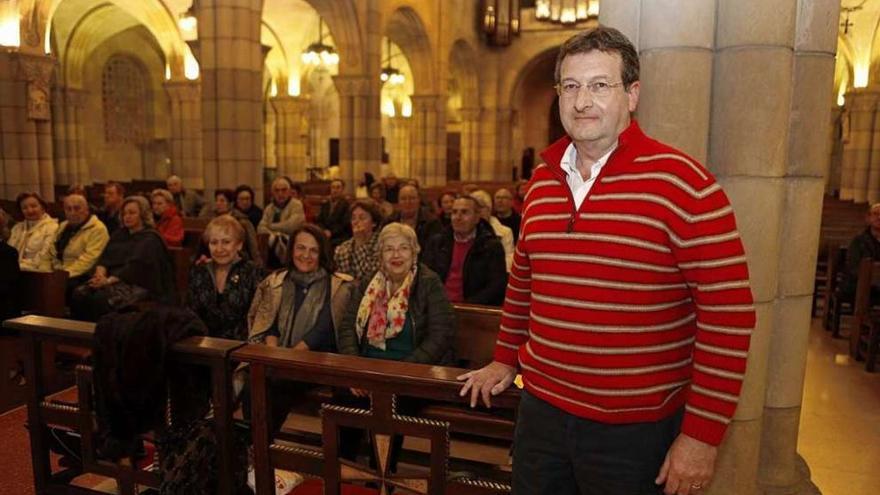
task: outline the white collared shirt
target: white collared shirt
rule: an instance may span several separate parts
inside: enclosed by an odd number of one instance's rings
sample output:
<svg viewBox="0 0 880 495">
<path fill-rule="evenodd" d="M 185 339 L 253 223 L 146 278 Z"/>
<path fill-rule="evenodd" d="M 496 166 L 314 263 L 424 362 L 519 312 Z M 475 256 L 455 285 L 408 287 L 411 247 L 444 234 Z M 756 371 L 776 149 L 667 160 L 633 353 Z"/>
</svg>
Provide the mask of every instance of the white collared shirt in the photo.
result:
<svg viewBox="0 0 880 495">
<path fill-rule="evenodd" d="M 617 142 L 609 149 L 610 150 L 590 166 L 590 176 L 588 180 L 584 181 L 577 167 L 577 151 L 574 143 L 570 143 L 566 149 L 561 162 L 561 168 L 567 175 L 567 182 L 572 194 L 576 208 L 578 210 L 591 189 L 602 168 L 607 162 L 611 154 L 617 147 Z"/>
</svg>

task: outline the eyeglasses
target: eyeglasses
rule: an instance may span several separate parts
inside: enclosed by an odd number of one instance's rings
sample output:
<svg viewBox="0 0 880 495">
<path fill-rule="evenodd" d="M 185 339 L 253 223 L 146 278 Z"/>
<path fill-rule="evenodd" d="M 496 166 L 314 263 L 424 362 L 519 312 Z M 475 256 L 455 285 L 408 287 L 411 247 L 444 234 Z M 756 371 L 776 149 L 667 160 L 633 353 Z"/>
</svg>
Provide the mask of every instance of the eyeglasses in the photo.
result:
<svg viewBox="0 0 880 495">
<path fill-rule="evenodd" d="M 575 81 L 566 81 L 554 86 L 559 96 L 570 97 L 576 97 L 580 92 L 583 87 L 587 88 L 593 97 L 603 97 L 609 95 L 612 88 L 625 85 L 623 82 L 612 83 L 605 81 L 596 81 L 586 84 L 582 84 Z"/>
</svg>

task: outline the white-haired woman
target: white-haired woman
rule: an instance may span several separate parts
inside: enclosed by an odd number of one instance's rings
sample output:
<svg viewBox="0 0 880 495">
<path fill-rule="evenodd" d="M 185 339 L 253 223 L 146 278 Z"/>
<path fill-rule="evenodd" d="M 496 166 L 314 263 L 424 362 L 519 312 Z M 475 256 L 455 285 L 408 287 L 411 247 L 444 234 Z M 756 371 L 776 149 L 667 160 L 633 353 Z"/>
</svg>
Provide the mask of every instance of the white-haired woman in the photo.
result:
<svg viewBox="0 0 880 495">
<path fill-rule="evenodd" d="M 180 247 L 183 241 L 185 232 L 182 217 L 175 204 L 173 196 L 171 192 L 165 189 L 154 189 L 151 194 L 152 209 L 155 216 L 155 228 L 164 240 L 168 247 Z"/>
<path fill-rule="evenodd" d="M 124 200 L 122 208 L 123 227 L 114 232 L 96 264 L 94 272 L 89 281 L 77 288 L 73 293 L 72 310 L 76 318 L 91 321 L 95 321 L 104 314 L 125 305 L 145 300 L 169 303 L 174 301 L 174 282 L 172 261 L 162 238 L 155 229 L 149 202 L 141 196 L 131 196 Z"/>
</svg>

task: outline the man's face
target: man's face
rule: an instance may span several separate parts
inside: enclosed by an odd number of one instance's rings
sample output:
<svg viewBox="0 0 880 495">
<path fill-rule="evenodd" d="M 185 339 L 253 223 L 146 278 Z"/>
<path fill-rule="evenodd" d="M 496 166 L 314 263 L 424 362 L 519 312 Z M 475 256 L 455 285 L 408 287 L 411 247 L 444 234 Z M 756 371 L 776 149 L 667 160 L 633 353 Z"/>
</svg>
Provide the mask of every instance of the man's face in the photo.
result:
<svg viewBox="0 0 880 495">
<path fill-rule="evenodd" d="M 336 200 L 342 197 L 344 193 L 344 184 L 340 181 L 332 181 L 330 185 L 330 197 L 332 200 Z"/>
<path fill-rule="evenodd" d="M 455 200 L 452 208 L 451 223 L 454 232 L 460 235 L 469 235 L 476 227 L 480 219 L 479 213 L 476 208 L 475 202 L 467 198 L 460 198 Z"/>
<path fill-rule="evenodd" d="M 83 223 L 89 217 L 89 208 L 84 197 L 77 195 L 69 195 L 64 201 L 64 207 L 65 217 L 69 224 L 75 226 Z"/>
<path fill-rule="evenodd" d="M 179 180 L 170 180 L 166 182 L 167 188 L 172 194 L 179 194 L 182 190 L 182 182 Z"/>
<path fill-rule="evenodd" d="M 405 186 L 399 190 L 398 205 L 401 213 L 408 215 L 413 215 L 418 211 L 420 204 L 418 191 L 413 186 Z"/>
<path fill-rule="evenodd" d="M 597 82 L 605 82 L 613 85 L 621 82 L 622 68 L 622 60 L 619 53 L 610 53 L 594 50 L 586 53 L 579 53 L 566 56 L 561 65 L 560 84 L 580 84 L 580 90 L 571 95 L 564 93 L 559 96 L 560 119 L 567 133 L 576 144 L 609 144 L 615 141 L 617 137 L 630 123 L 630 113 L 637 108 L 639 94 L 639 82 L 632 83 L 628 91 L 621 85 L 610 88 L 606 95 L 598 96 L 591 93 L 588 85 Z"/>
<path fill-rule="evenodd" d="M 495 205 L 495 210 L 500 213 L 506 215 L 511 211 L 513 198 L 512 194 L 509 190 L 505 189 L 500 189 L 495 193 L 494 200 Z"/>
<path fill-rule="evenodd" d="M 116 187 L 107 187 L 104 191 L 104 202 L 105 206 L 110 207 L 116 208 L 121 205 L 123 198 Z"/>
<path fill-rule="evenodd" d="M 282 180 L 283 181 L 276 181 L 272 186 L 272 192 L 274 201 L 278 204 L 282 204 L 286 201 L 291 197 L 291 190 L 290 186 L 287 182 Z"/>
</svg>

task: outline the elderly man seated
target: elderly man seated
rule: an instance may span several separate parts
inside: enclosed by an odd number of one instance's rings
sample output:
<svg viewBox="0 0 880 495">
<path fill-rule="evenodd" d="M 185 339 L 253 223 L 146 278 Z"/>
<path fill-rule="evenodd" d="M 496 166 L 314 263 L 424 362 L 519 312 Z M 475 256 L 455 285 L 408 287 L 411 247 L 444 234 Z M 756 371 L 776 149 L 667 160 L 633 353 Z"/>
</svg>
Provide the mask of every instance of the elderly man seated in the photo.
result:
<svg viewBox="0 0 880 495">
<path fill-rule="evenodd" d="M 505 253 L 500 240 L 486 221 L 481 219 L 479 212 L 480 206 L 476 199 L 470 196 L 463 196 L 455 200 L 452 211 L 451 226 L 431 238 L 422 258 L 423 262 L 440 276 L 444 284 L 449 301 L 488 305 L 500 305 L 503 301 L 507 278 L 505 259 Z"/>
<path fill-rule="evenodd" d="M 46 255 L 40 262 L 40 271 L 64 270 L 68 272 L 69 276 L 67 287 L 67 296 L 77 286 L 88 280 L 91 271 L 97 262 L 109 240 L 109 235 L 105 226 L 96 215 L 91 213 L 86 198 L 79 194 L 70 194 L 64 198 L 64 208 L 66 220 L 60 224 L 53 241 L 50 245 Z"/>
<path fill-rule="evenodd" d="M 303 205 L 301 201 L 293 197 L 292 184 L 286 177 L 279 177 L 272 182 L 272 201 L 263 209 L 263 216 L 257 228 L 257 233 L 265 233 L 270 235 L 269 244 L 270 249 L 269 258 L 266 262 L 266 266 L 270 268 L 278 268 L 285 264 L 288 257 L 288 244 L 290 235 L 305 223 L 305 215 Z"/>
<path fill-rule="evenodd" d="M 195 191 L 185 189 L 179 176 L 172 175 L 166 179 L 167 190 L 171 192 L 175 204 L 181 216 L 192 217 L 197 217 L 206 203 L 203 197 Z"/>
</svg>

